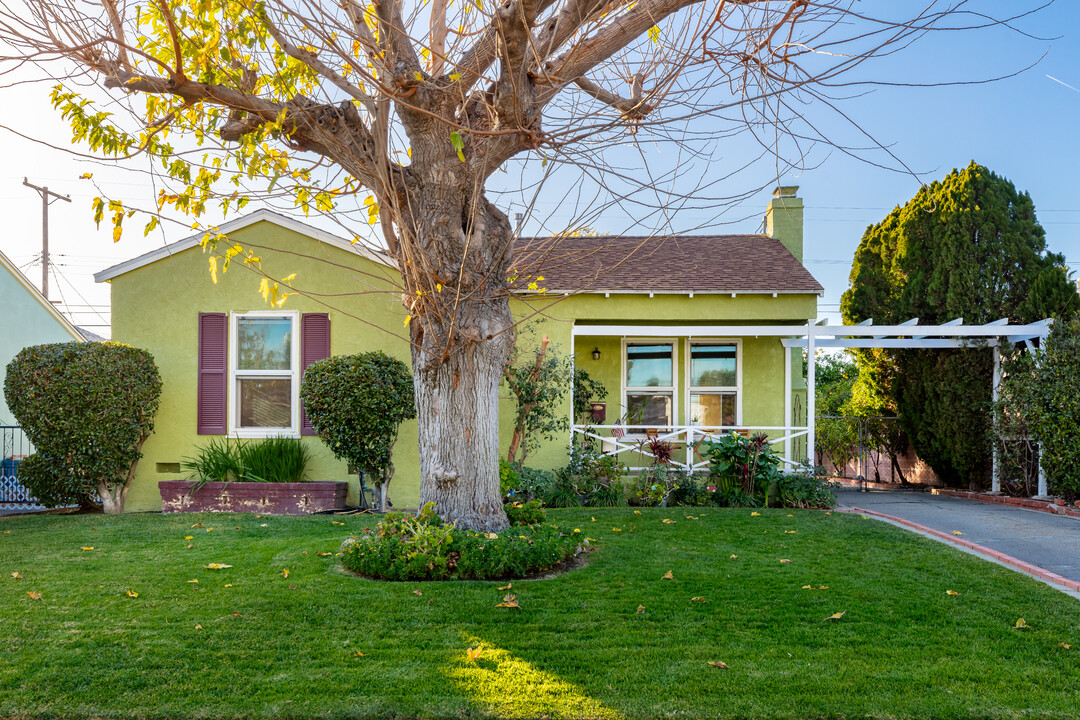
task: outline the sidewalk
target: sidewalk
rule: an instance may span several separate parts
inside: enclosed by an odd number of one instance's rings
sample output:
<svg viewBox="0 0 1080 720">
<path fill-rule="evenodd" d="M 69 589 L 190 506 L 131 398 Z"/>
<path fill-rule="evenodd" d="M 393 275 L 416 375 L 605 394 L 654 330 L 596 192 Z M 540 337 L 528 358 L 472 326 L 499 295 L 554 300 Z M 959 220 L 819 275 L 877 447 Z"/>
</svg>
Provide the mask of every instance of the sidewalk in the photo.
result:
<svg viewBox="0 0 1080 720">
<path fill-rule="evenodd" d="M 842 489 L 837 491 L 838 509 L 857 508 L 898 518 L 943 533 L 945 537 L 930 535 L 936 539 L 974 546 L 975 551 L 1001 561 L 996 555 L 1007 556 L 1080 584 L 1080 520 L 1016 507 L 994 505 L 916 491 L 882 491 L 860 492 L 856 490 Z"/>
</svg>

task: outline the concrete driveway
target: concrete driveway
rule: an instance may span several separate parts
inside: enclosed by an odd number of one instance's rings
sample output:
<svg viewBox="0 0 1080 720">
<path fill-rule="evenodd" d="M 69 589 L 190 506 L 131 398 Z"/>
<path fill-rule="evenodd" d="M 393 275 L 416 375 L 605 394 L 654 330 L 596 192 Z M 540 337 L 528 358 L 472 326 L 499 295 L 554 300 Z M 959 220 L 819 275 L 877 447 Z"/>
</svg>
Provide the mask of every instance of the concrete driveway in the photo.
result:
<svg viewBox="0 0 1080 720">
<path fill-rule="evenodd" d="M 931 494 L 927 492 L 898 490 L 861 492 L 853 489 L 842 489 L 837 492 L 839 508 L 857 508 L 898 518 L 946 534 L 949 539 L 964 540 L 988 551 L 1010 557 L 1075 582 L 1080 582 L 1080 520 L 1022 508 L 996 505 Z"/>
</svg>

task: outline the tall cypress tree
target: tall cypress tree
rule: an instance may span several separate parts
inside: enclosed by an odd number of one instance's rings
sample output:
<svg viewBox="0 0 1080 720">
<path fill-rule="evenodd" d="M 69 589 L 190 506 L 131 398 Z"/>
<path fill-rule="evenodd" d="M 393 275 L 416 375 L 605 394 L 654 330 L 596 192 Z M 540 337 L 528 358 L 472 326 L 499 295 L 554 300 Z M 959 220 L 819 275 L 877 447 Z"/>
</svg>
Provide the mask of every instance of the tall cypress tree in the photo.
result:
<svg viewBox="0 0 1080 720">
<path fill-rule="evenodd" d="M 923 188 L 905 206 L 896 208 L 881 222 L 867 228 L 855 254 L 849 288 L 842 297 L 841 308 L 846 324 L 872 318 L 876 324 L 894 324 L 918 317 L 920 324 L 936 324 L 962 317 L 967 324 L 986 323 L 1004 317 L 1013 322 L 1032 322 L 1047 317 L 1072 317 L 1078 309 L 1078 298 L 1061 254 L 1047 252 L 1044 229 L 1038 223 L 1030 195 L 1018 192 L 1012 183 L 974 162 Z M 919 456 L 948 484 L 976 486 L 989 481 L 990 454 L 992 354 L 988 348 L 953 350 L 858 350 L 857 359 L 873 392 L 900 416 L 902 425 Z"/>
</svg>

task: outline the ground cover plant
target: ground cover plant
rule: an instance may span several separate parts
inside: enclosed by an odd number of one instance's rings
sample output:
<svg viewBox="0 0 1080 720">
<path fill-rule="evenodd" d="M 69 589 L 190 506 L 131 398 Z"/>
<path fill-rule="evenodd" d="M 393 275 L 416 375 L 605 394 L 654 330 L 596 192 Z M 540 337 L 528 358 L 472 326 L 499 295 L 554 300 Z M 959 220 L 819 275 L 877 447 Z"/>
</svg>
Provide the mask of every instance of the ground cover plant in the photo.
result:
<svg viewBox="0 0 1080 720">
<path fill-rule="evenodd" d="M 0 716 L 26 718 L 390 718 L 627 718 L 696 717 L 813 718 L 826 717 L 952 718 L 1075 717 L 1080 667 L 1080 602 L 1018 574 L 860 515 L 779 509 L 654 508 L 547 510 L 547 520 L 596 540 L 587 565 L 550 579 L 506 582 L 374 582 L 346 573 L 335 554 L 343 538 L 374 526 L 375 518 L 359 516 L 262 517 L 230 514 L 12 517 L 0 519 Z"/>
</svg>

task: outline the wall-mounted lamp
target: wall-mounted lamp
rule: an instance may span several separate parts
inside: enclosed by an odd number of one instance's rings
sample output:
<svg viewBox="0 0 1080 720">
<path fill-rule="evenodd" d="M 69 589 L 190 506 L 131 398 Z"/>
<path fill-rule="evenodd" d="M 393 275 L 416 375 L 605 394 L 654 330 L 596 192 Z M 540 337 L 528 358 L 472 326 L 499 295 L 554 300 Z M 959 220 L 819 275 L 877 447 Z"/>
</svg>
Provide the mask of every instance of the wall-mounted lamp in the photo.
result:
<svg viewBox="0 0 1080 720">
<path fill-rule="evenodd" d="M 597 348 L 596 346 L 592 352 L 592 356 L 594 360 L 599 360 L 601 355 L 601 353 L 598 347 Z"/>
</svg>

